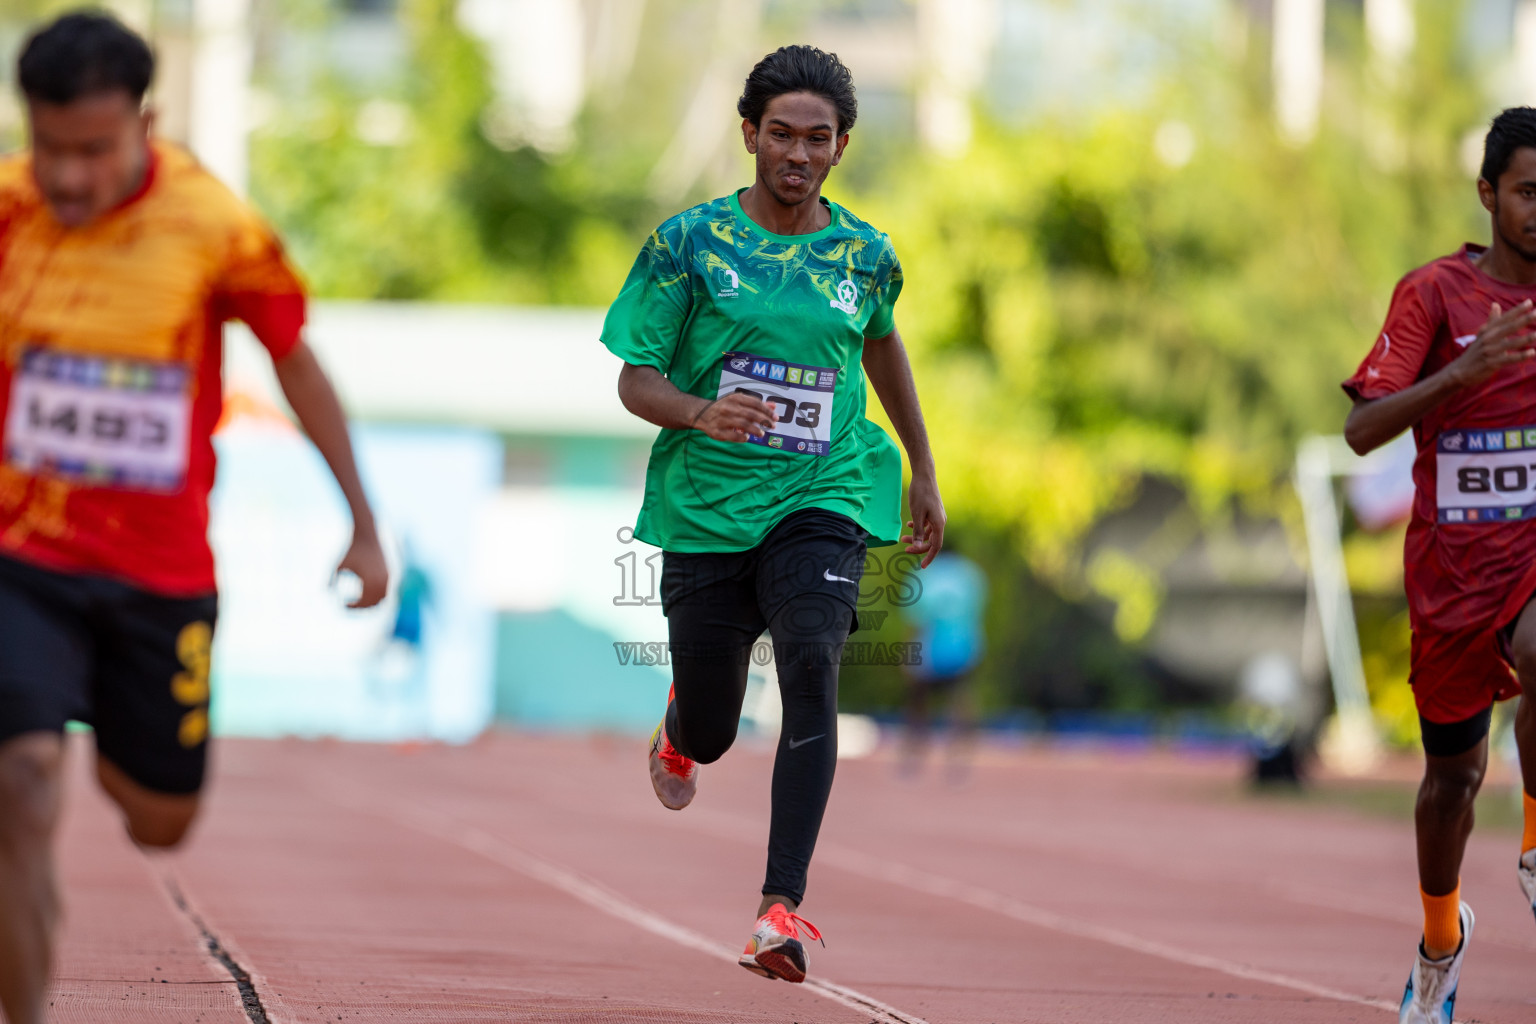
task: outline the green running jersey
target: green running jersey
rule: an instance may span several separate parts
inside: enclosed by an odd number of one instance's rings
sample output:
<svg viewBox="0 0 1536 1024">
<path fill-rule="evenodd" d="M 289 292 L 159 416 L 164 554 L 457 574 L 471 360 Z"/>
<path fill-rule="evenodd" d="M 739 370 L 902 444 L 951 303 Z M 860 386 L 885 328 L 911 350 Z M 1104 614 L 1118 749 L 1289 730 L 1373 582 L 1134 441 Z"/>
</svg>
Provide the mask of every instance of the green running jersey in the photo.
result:
<svg viewBox="0 0 1536 1024">
<path fill-rule="evenodd" d="M 900 535 L 901 460 L 891 437 L 865 417 L 866 387 L 861 365 L 864 339 L 884 337 L 894 330 L 894 304 L 903 284 L 900 266 L 888 236 L 827 200 L 830 226 L 814 233 L 786 236 L 768 232 L 744 215 L 738 193 L 690 209 L 661 224 L 644 246 L 604 323 L 602 342 L 626 363 L 657 368 L 684 392 L 712 399 L 742 390 L 774 404 L 780 421 L 767 436 L 743 443 L 718 442 L 698 430 L 663 429 L 653 446 L 636 537 L 675 552 L 739 551 L 754 547 L 786 514 L 812 507 L 848 515 L 871 535 L 871 546 L 894 543 Z"/>
</svg>

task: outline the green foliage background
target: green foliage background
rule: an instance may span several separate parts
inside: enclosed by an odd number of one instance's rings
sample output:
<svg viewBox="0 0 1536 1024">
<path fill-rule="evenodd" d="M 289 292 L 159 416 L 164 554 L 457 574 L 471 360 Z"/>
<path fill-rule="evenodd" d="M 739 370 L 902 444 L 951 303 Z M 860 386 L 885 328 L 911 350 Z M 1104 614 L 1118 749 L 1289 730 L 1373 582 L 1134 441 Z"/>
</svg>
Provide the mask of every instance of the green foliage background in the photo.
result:
<svg viewBox="0 0 1536 1024">
<path fill-rule="evenodd" d="M 1176 482 L 1205 530 L 1217 531 L 1239 513 L 1283 519 L 1301 536 L 1288 479 L 1298 437 L 1339 431 L 1348 404 L 1337 386 L 1368 348 L 1398 275 L 1486 231 L 1462 152 L 1465 137 L 1496 109 L 1461 37 L 1462 5 L 1422 2 L 1411 75 L 1386 75 L 1366 55 L 1358 11 L 1330 9 L 1328 93 L 1320 136 L 1305 147 L 1285 143 L 1273 128 L 1262 27 L 1236 52 L 1202 39 L 1175 39 L 1180 68 L 1140 103 L 1019 125 L 978 114 L 979 135 L 964 159 L 942 160 L 905 141 L 855 139 L 828 192 L 892 233 L 908 274 L 899 322 L 916 363 L 951 518 L 993 575 L 992 656 L 981 676 L 983 704 L 996 708 L 1022 701 L 1142 709 L 1156 702 L 1157 684 L 1135 648 L 1155 619 L 1161 590 L 1154 570 L 1125 557 L 1085 560 L 1083 538 L 1102 517 L 1132 501 L 1149 477 Z M 399 147 L 368 146 L 349 129 L 366 97 L 337 80 L 284 101 L 285 112 L 255 138 L 253 192 L 286 234 L 321 295 L 606 305 L 645 233 L 677 208 L 733 185 L 709 179 L 681 203 L 659 203 L 644 185 L 683 103 L 680 81 L 643 66 L 632 93 L 593 97 L 565 154 L 494 147 L 482 127 L 490 99 L 484 58 L 453 21 L 451 0 L 405 0 L 413 53 L 393 98 L 411 110 L 412 134 Z M 1367 667 L 1382 712 L 1411 729 L 1395 563 L 1377 558 L 1356 585 L 1386 600 L 1365 614 Z M 845 672 L 845 698 L 862 707 L 895 706 L 901 685 L 890 671 Z M 1175 121 L 1193 134 L 1194 152 L 1180 167 L 1158 156 L 1157 134 Z M 648 15 L 648 45 L 670 45 L 683 5 L 662 3 Z M 875 639 L 898 639 L 903 625 L 895 614 Z M 1037 676 L 1027 693 L 1016 677 L 1024 670 Z"/>
<path fill-rule="evenodd" d="M 1207 37 L 1164 40 L 1178 55 L 1162 82 L 1135 102 L 1014 124 L 978 110 L 978 137 L 966 157 L 946 161 L 902 137 L 855 139 L 827 192 L 892 233 L 908 274 L 898 319 L 916 364 L 952 521 L 993 577 L 992 657 L 983 676 L 983 700 L 996 707 L 1019 699 L 1012 675 L 1020 663 L 1077 673 L 1085 700 L 1108 706 L 1145 707 L 1151 692 L 1135 648 L 1158 613 L 1157 573 L 1126 558 L 1085 560 L 1083 540 L 1095 523 L 1133 500 L 1149 478 L 1176 483 L 1204 530 L 1219 530 L 1237 514 L 1281 518 L 1300 536 L 1288 477 L 1298 437 L 1339 430 L 1348 405 L 1337 386 L 1371 344 L 1395 279 L 1412 267 L 1487 233 L 1462 150 L 1498 105 L 1464 38 L 1461 2 L 1419 2 L 1418 47 L 1396 75 L 1374 65 L 1365 50 L 1358 6 L 1329 5 L 1328 92 L 1318 139 L 1300 147 L 1282 141 L 1272 123 L 1264 26 L 1250 25 L 1246 46 L 1217 45 Z M 317 63 L 296 75 L 275 41 L 296 26 L 321 31 L 334 13 L 327 0 L 268 0 L 258 8 L 269 30 L 261 82 L 274 110 L 252 137 L 252 195 L 278 226 L 319 296 L 604 305 L 613 297 L 644 234 L 678 208 L 734 184 L 710 174 L 684 200 L 660 200 L 647 182 L 682 116 L 692 86 L 681 63 L 641 59 L 624 88 L 593 94 L 576 127 L 574 144 L 559 155 L 497 144 L 487 57 L 455 21 L 453 0 L 401 0 L 409 56 L 397 73 L 363 83 Z M 1403 716 L 1404 624 L 1391 603 L 1399 585 L 1391 558 L 1355 558 L 1357 587 L 1389 602 L 1366 618 L 1367 668 L 1383 711 Z M 641 53 L 681 52 L 698 11 L 682 0 L 655 0 L 648 5 Z M 382 146 L 358 129 L 366 107 L 381 100 L 406 113 L 400 138 Z M 851 673 L 848 691 L 869 706 L 894 705 L 899 682 Z M 1158 134 L 1184 129 L 1195 143 L 1187 163 L 1159 156 Z M 1076 652 L 1052 653 L 1053 633 L 1086 636 Z M 0 19 L 49 5 L 0 0 Z M 810 5 L 779 4 L 781 22 Z M 1395 542 L 1357 537 L 1354 547 Z"/>
</svg>

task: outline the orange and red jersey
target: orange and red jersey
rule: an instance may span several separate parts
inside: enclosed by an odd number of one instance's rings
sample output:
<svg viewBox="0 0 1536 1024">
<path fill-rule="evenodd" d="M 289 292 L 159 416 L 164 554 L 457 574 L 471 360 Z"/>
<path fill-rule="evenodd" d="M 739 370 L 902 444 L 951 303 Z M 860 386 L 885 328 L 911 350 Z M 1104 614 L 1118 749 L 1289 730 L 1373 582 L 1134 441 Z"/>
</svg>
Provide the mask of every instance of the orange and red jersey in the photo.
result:
<svg viewBox="0 0 1536 1024">
<path fill-rule="evenodd" d="M 1414 467 L 1415 499 L 1405 546 L 1405 582 L 1415 636 L 1499 628 L 1513 620 L 1536 589 L 1536 401 L 1536 361 L 1504 367 L 1483 383 L 1456 393 L 1426 414 L 1413 429 L 1418 451 Z M 1396 287 L 1384 327 L 1366 359 L 1343 387 L 1355 399 L 1376 399 L 1399 391 L 1435 373 L 1460 356 L 1489 318 L 1494 303 L 1506 310 L 1536 295 L 1536 288 L 1505 284 L 1480 271 L 1473 261 L 1483 247 L 1470 245 L 1408 273 Z"/>
<path fill-rule="evenodd" d="M 163 595 L 193 595 L 215 589 L 214 564 L 208 541 L 208 497 L 216 473 L 212 433 L 221 413 L 222 322 L 244 320 L 276 361 L 289 354 L 299 341 L 305 317 L 304 289 L 269 226 L 184 151 L 154 142 L 145 183 L 131 200 L 83 228 L 64 228 L 54 219 L 33 179 L 27 154 L 0 159 L 0 554 L 58 571 L 109 576 Z"/>
</svg>

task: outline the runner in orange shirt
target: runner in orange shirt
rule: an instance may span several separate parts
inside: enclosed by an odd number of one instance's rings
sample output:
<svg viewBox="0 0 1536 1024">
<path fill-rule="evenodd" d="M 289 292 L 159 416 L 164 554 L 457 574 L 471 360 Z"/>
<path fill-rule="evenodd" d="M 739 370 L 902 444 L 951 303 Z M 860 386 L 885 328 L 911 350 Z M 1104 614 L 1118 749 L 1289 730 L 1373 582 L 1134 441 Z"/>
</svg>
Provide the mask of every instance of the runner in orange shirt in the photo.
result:
<svg viewBox="0 0 1536 1024">
<path fill-rule="evenodd" d="M 148 846 L 174 846 L 197 815 L 208 746 L 209 650 L 218 608 L 206 500 L 214 479 L 213 428 L 221 413 L 222 322 L 245 320 L 273 358 L 279 382 L 302 426 L 326 458 L 353 512 L 354 539 L 340 566 L 362 581 L 358 607 L 376 604 L 386 594 L 387 570 L 335 393 L 302 336 L 304 291 L 271 229 L 183 151 L 149 140 L 152 115 L 142 106 L 155 63 L 146 43 L 106 14 L 78 13 L 64 16 L 29 39 L 17 65 L 31 133 L 31 151 L 0 161 L 0 1003 L 10 1024 L 41 1022 L 58 910 L 51 846 L 60 806 L 64 725 L 71 718 L 94 725 L 99 783 L 122 809 L 132 838 Z"/>
</svg>

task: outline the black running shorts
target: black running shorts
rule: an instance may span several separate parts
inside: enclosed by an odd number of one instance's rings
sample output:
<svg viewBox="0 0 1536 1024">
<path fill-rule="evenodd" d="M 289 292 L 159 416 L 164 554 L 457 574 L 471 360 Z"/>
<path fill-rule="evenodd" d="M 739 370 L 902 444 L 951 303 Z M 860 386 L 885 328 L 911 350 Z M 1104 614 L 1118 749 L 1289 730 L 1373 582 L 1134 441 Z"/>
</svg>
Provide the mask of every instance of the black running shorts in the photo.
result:
<svg viewBox="0 0 1536 1024">
<path fill-rule="evenodd" d="M 676 608 L 693 606 L 703 594 L 711 604 L 722 599 L 721 583 L 732 582 L 744 584 L 734 602 L 741 606 L 732 610 L 744 622 L 760 616 L 763 623 L 771 620 L 789 599 L 809 594 L 823 594 L 855 609 L 851 631 L 858 630 L 857 609 L 860 582 L 864 571 L 867 534 L 848 516 L 817 508 L 794 511 L 778 522 L 757 547 L 740 552 L 665 553 L 660 592 L 663 612 L 670 618 Z"/>
<path fill-rule="evenodd" d="M 201 788 L 207 756 L 210 650 L 218 607 L 215 593 L 189 598 L 163 597 L 111 579 L 49 571 L 0 555 L 0 742 L 33 730 L 61 732 L 70 719 L 94 726 L 98 752 L 141 786 L 167 794 L 192 794 Z"/>
</svg>

